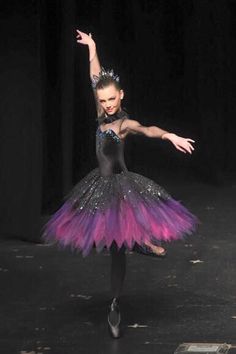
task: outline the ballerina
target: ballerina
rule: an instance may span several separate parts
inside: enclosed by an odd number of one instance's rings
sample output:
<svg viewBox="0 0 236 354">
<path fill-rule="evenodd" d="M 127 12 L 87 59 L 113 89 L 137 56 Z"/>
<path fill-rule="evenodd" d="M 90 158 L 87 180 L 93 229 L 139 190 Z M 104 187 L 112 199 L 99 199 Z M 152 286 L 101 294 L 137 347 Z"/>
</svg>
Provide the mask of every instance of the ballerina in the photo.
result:
<svg viewBox="0 0 236 354">
<path fill-rule="evenodd" d="M 147 137 L 168 140 L 181 152 L 192 154 L 194 139 L 184 138 L 155 126 L 145 126 L 136 120 L 131 119 L 127 113 L 122 107 L 124 92 L 119 83 L 119 78 L 113 71 L 102 68 L 97 54 L 95 42 L 90 34 L 77 30 L 77 42 L 89 47 L 90 77 L 96 100 L 98 125 L 96 133 L 96 153 L 98 166 L 91 171 L 73 187 L 71 191 L 65 196 L 63 205 L 53 214 L 43 228 L 43 237 L 46 242 L 51 242 L 80 251 L 85 258 L 94 247 L 99 253 L 105 248 L 111 252 L 111 293 L 112 300 L 108 308 L 108 328 L 112 338 L 119 338 L 121 334 L 121 316 L 119 303 L 126 272 L 126 250 L 134 251 L 148 256 L 161 257 L 165 256 L 166 250 L 161 246 L 161 242 L 182 239 L 185 235 L 189 235 L 195 232 L 198 221 L 197 217 L 188 210 L 179 202 L 173 199 L 165 189 L 149 178 L 128 170 L 124 160 L 124 149 L 126 137 L 130 134 L 141 134 Z"/>
</svg>

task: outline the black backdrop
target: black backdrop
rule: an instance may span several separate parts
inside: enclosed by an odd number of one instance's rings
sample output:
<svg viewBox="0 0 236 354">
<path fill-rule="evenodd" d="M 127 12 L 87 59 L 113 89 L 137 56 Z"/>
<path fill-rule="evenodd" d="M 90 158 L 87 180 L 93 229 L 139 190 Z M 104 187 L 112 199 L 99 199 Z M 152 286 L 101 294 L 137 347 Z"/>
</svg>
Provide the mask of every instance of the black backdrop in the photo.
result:
<svg viewBox="0 0 236 354">
<path fill-rule="evenodd" d="M 11 0 L 0 4 L 1 34 L 1 89 L 0 156 L 1 160 L 0 183 L 0 207 L 1 235 L 21 237 L 30 240 L 39 240 L 42 215 L 51 213 L 60 205 L 63 196 L 79 179 L 96 166 L 94 133 L 96 129 L 95 107 L 88 77 L 88 53 L 85 47 L 77 45 L 75 38 L 75 28 L 93 33 L 103 65 L 119 73 L 126 94 L 125 105 L 132 117 L 147 125 L 156 125 L 196 140 L 196 151 L 191 157 L 174 150 L 168 143 L 142 137 L 130 137 L 127 141 L 126 157 L 128 168 L 157 179 L 162 172 L 174 177 L 192 178 L 209 183 L 217 183 L 221 185 L 234 177 L 236 172 L 235 137 L 236 49 L 236 0 L 138 0 L 104 0 L 98 1 L 50 0 Z"/>
</svg>

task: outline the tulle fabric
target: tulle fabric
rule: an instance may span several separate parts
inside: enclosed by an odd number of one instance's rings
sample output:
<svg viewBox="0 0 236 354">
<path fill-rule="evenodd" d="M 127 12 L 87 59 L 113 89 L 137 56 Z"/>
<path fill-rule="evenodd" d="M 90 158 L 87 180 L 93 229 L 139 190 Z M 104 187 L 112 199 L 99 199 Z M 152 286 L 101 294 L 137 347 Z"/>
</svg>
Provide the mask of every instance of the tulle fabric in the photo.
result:
<svg viewBox="0 0 236 354">
<path fill-rule="evenodd" d="M 134 172 L 128 171 L 105 177 L 101 176 L 97 167 L 75 185 L 69 194 L 65 197 L 62 205 L 52 216 L 44 226 L 42 235 L 46 242 L 56 243 L 63 247 L 69 246 L 75 250 L 81 251 L 86 257 L 94 246 L 99 253 L 105 247 L 109 249 L 114 240 L 119 248 L 123 245 L 131 251 L 135 244 L 143 245 L 146 240 L 157 244 L 161 241 L 169 241 L 181 239 L 185 236 L 194 233 L 199 222 L 195 216 L 179 202 L 175 200 L 160 186 L 150 179 Z"/>
</svg>

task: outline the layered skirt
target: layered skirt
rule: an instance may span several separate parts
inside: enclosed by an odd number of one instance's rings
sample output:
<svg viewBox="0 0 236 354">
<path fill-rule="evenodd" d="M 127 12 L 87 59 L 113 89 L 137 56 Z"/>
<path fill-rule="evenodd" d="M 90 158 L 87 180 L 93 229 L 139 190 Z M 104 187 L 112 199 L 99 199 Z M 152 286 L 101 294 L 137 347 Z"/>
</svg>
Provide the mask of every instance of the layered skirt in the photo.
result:
<svg viewBox="0 0 236 354">
<path fill-rule="evenodd" d="M 66 195 L 60 208 L 54 213 L 43 227 L 42 232 L 42 237 L 46 242 L 58 244 L 63 247 L 69 246 L 75 250 L 81 251 L 83 256 L 87 256 L 94 246 L 99 253 L 104 248 L 109 249 L 114 241 L 119 249 L 123 244 L 127 249 L 132 250 L 136 243 L 142 246 L 146 240 L 158 245 L 161 241 L 169 241 L 181 239 L 185 236 L 194 233 L 199 222 L 196 216 L 179 202 L 171 197 L 166 190 L 149 178 L 131 171 L 125 171 L 105 177 L 100 175 L 99 169 L 95 168 L 76 184 L 70 192 Z"/>
</svg>

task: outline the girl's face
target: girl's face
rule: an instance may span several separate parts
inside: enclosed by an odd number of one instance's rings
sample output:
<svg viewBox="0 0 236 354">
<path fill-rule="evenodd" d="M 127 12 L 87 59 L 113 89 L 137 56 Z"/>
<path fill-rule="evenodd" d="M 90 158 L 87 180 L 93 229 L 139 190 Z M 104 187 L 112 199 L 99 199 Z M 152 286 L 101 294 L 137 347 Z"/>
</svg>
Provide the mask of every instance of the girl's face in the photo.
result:
<svg viewBox="0 0 236 354">
<path fill-rule="evenodd" d="M 97 89 L 97 97 L 100 104 L 106 114 L 111 115 L 115 113 L 120 110 L 121 106 L 121 100 L 123 99 L 124 95 L 124 94 L 123 90 L 119 90 L 115 87 L 116 86 L 112 84 L 102 89 Z"/>
</svg>

